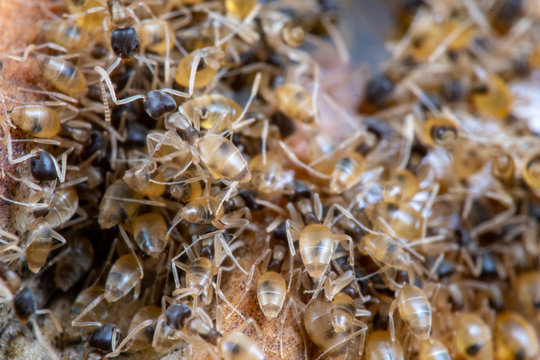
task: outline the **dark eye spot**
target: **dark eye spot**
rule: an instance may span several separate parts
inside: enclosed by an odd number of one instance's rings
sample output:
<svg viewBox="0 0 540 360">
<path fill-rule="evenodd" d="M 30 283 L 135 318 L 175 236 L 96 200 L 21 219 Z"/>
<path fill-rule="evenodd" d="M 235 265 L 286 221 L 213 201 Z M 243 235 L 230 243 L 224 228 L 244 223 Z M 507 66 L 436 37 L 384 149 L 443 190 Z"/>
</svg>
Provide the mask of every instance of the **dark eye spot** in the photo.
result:
<svg viewBox="0 0 540 360">
<path fill-rule="evenodd" d="M 467 354 L 472 356 L 477 355 L 480 351 L 482 347 L 482 345 L 480 344 L 473 344 L 466 348 L 466 352 Z"/>
</svg>

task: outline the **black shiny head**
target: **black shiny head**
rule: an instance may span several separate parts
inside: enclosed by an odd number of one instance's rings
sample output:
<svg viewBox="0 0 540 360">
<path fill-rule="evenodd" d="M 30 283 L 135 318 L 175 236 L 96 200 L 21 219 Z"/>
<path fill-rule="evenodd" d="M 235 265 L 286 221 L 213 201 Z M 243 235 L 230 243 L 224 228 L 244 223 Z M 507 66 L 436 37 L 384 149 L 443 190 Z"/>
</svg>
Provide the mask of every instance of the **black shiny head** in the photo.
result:
<svg viewBox="0 0 540 360">
<path fill-rule="evenodd" d="M 105 352 L 109 352 L 113 351 L 117 344 L 119 340 L 119 331 L 114 324 L 105 324 L 94 331 L 91 335 L 88 341 L 89 345 Z"/>
<path fill-rule="evenodd" d="M 296 124 L 295 126 L 294 120 L 280 112 L 275 112 L 272 116 L 272 121 L 278 128 L 281 137 L 285 138 L 290 136 L 294 133 L 296 129 Z"/>
<path fill-rule="evenodd" d="M 30 167 L 32 175 L 36 180 L 41 181 L 46 181 L 53 180 L 57 179 L 57 173 L 55 165 L 51 155 L 45 151 L 38 151 L 36 156 L 32 157 L 30 161 Z"/>
<path fill-rule="evenodd" d="M 131 122 L 126 125 L 127 131 L 127 135 L 126 139 L 125 144 L 131 146 L 136 146 L 140 147 L 146 145 L 146 136 L 148 132 L 148 128 L 141 124 L 137 122 Z"/>
<path fill-rule="evenodd" d="M 482 264 L 481 267 L 481 272 L 480 277 L 483 278 L 494 278 L 498 275 L 497 270 L 496 260 L 494 256 L 490 253 L 482 253 L 480 257 L 480 260 Z"/>
<path fill-rule="evenodd" d="M 15 313 L 18 319 L 22 321 L 26 321 L 36 310 L 37 306 L 34 294 L 32 290 L 28 288 L 23 288 L 15 297 L 13 301 L 13 305 Z"/>
<path fill-rule="evenodd" d="M 383 74 L 379 74 L 371 78 L 366 85 L 365 95 L 365 99 L 368 103 L 378 107 L 385 105 L 389 97 L 394 89 L 394 85 L 387 76 Z"/>
<path fill-rule="evenodd" d="M 283 242 L 287 241 L 287 238 L 286 225 L 285 221 L 282 221 L 272 232 L 272 234 L 275 240 L 283 241 Z"/>
<path fill-rule="evenodd" d="M 165 312 L 166 322 L 168 326 L 174 329 L 179 330 L 183 329 L 186 321 L 192 314 L 191 309 L 187 305 L 183 304 L 176 304 L 168 307 Z"/>
<path fill-rule="evenodd" d="M 439 264 L 437 268 L 437 275 L 441 278 L 451 276 L 454 272 L 454 268 L 453 264 L 447 261 L 443 260 L 439 263 Z"/>
<path fill-rule="evenodd" d="M 106 147 L 106 141 L 103 135 L 100 131 L 93 130 L 90 135 L 90 139 L 88 143 L 84 147 L 81 153 L 82 158 L 85 160 L 91 157 L 94 153 L 100 152 L 101 156 L 98 156 L 98 158 L 102 158 L 105 153 Z"/>
<path fill-rule="evenodd" d="M 302 198 L 310 198 L 311 196 L 311 190 L 303 181 L 299 180 L 294 180 L 292 185 L 294 193 L 292 194 L 286 195 L 287 200 L 291 201 L 292 202 L 296 201 Z"/>
<path fill-rule="evenodd" d="M 126 28 L 113 30 L 111 34 L 111 45 L 114 52 L 119 56 L 124 59 L 131 58 L 134 54 L 139 45 L 138 36 L 136 31 L 133 27 Z"/>
<path fill-rule="evenodd" d="M 143 105 L 145 110 L 149 116 L 158 121 L 160 118 L 168 113 L 175 111 L 177 106 L 174 100 L 171 96 L 164 92 L 157 90 L 153 90 L 148 93 L 146 100 L 144 100 Z"/>
<path fill-rule="evenodd" d="M 465 90 L 462 83 L 457 80 L 449 80 L 442 83 L 440 91 L 441 95 L 446 101 L 451 102 L 455 102 L 463 100 L 465 97 Z"/>
<path fill-rule="evenodd" d="M 244 201 L 247 207 L 251 210 L 259 210 L 263 207 L 261 205 L 255 202 L 256 198 L 254 193 L 251 191 L 247 189 L 243 189 L 238 192 L 238 194 Z"/>
<path fill-rule="evenodd" d="M 466 349 L 466 353 L 471 356 L 474 356 L 478 354 L 482 348 L 482 344 L 475 344 L 468 346 Z"/>
</svg>

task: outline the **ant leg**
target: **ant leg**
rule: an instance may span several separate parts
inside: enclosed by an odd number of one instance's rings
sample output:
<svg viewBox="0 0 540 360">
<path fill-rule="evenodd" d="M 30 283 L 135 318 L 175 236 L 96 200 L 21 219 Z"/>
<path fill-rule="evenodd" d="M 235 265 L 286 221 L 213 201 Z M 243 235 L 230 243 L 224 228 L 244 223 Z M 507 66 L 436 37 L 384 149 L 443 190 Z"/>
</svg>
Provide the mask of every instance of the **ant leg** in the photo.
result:
<svg viewBox="0 0 540 360">
<path fill-rule="evenodd" d="M 243 218 L 233 218 L 231 219 L 227 218 L 223 218 L 219 221 L 227 228 L 237 228 L 237 230 L 232 235 L 233 239 L 236 239 L 247 227 L 250 223 L 249 219 Z M 242 213 L 248 213 L 249 215 L 249 211 L 245 211 Z"/>
<path fill-rule="evenodd" d="M 122 238 L 130 250 L 130 251 L 135 258 L 137 262 L 139 269 L 140 273 L 139 276 L 141 280 L 144 276 L 144 272 L 143 267 L 141 261 L 138 256 L 137 256 L 134 248 L 126 232 L 122 226 L 118 226 Z"/>
<path fill-rule="evenodd" d="M 119 355 L 124 349 L 128 342 L 130 340 L 134 337 L 142 330 L 147 327 L 151 325 L 153 321 L 149 319 L 144 321 L 131 330 L 117 347 L 116 348 L 115 344 L 111 347 L 115 350 L 104 357 L 115 357 Z M 113 337 L 113 341 L 116 341 L 116 337 L 114 335 Z"/>
<path fill-rule="evenodd" d="M 238 183 L 236 181 L 232 181 L 230 185 L 228 190 L 225 195 L 222 199 L 218 206 L 216 213 L 220 214 L 219 213 L 222 207 L 224 202 L 228 200 L 232 195 L 235 190 Z"/>
<path fill-rule="evenodd" d="M 444 260 L 444 253 L 441 253 L 436 259 L 431 267 L 431 268 L 428 273 L 428 277 L 432 279 L 438 280 L 438 276 L 436 276 L 437 270 L 440 265 Z"/>
<path fill-rule="evenodd" d="M 292 281 L 294 270 L 294 256 L 290 254 L 289 255 L 289 279 L 287 288 L 287 292 L 289 292 L 291 288 Z"/>
<path fill-rule="evenodd" d="M 241 121 L 242 121 L 250 106 L 253 100 L 257 94 L 259 86 L 260 86 L 261 78 L 261 74 L 262 73 L 258 72 L 255 77 L 251 90 L 250 96 L 243 109 L 242 112 L 238 118 L 233 122 L 233 126 L 237 123 Z"/>
<path fill-rule="evenodd" d="M 398 300 L 394 299 L 391 304 L 389 309 L 389 313 L 388 313 L 390 324 L 390 329 L 391 337 L 393 344 L 395 341 L 395 327 L 393 314 L 397 307 L 397 301 Z"/>
<path fill-rule="evenodd" d="M 316 192 L 313 196 L 313 202 L 314 212 L 317 219 L 317 220 L 321 221 L 322 218 L 323 208 L 320 198 L 319 194 L 317 193 Z"/>
<path fill-rule="evenodd" d="M 220 46 L 225 43 L 229 41 L 231 39 L 237 34 L 242 32 L 242 30 L 245 30 L 245 25 L 249 23 L 256 17 L 259 12 L 261 8 L 261 7 L 260 3 L 254 7 L 246 17 L 236 27 L 232 29 L 231 33 L 230 33 L 219 41 L 216 45 L 216 46 Z M 228 25 L 224 23 L 224 25 L 226 25 L 227 26 Z"/>
<path fill-rule="evenodd" d="M 101 327 L 103 325 L 99 322 L 95 321 L 86 322 L 82 322 L 80 321 L 82 317 L 83 317 L 98 305 L 104 298 L 104 294 L 100 294 L 100 295 L 89 304 L 88 304 L 86 308 L 82 310 L 80 314 L 74 319 L 72 320 L 71 325 L 72 327 L 76 327 L 95 326 Z"/>
<path fill-rule="evenodd" d="M 65 180 L 67 167 L 67 158 L 70 153 L 74 150 L 73 148 L 69 148 L 60 155 L 61 168 L 59 165 L 57 159 L 51 156 L 51 158 L 53 161 L 57 174 L 58 178 L 62 184 Z"/>
<path fill-rule="evenodd" d="M 52 347 L 43 337 L 43 336 L 35 319 L 31 318 L 30 321 L 32 325 L 34 332 L 35 335 L 38 341 L 47 351 L 51 357 L 51 358 L 55 360 L 59 360 L 60 359 L 53 348 Z"/>
<path fill-rule="evenodd" d="M 292 222 L 291 226 L 292 225 L 295 224 L 297 229 L 299 225 L 299 224 L 303 224 L 303 220 L 301 215 L 300 214 L 293 205 L 292 203 L 288 203 L 286 207 L 289 212 Z"/>
<path fill-rule="evenodd" d="M 349 263 L 354 270 L 354 244 L 352 239 L 349 235 L 343 234 L 335 234 L 333 235 L 334 241 L 340 242 L 345 241 L 348 243 L 349 251 L 349 256 L 350 258 Z"/>
<path fill-rule="evenodd" d="M 8 160 L 11 165 L 15 164 L 20 163 L 28 159 L 32 158 L 36 156 L 36 153 L 31 153 L 26 155 L 25 155 L 15 159 L 11 158 L 8 157 Z M 52 156 L 51 157 L 52 159 Z"/>
<path fill-rule="evenodd" d="M 368 327 L 365 323 L 357 319 L 354 319 L 352 323 L 353 326 L 357 326 L 361 329 L 358 330 L 361 331 L 359 347 L 359 351 L 358 353 L 360 357 L 363 352 L 365 343 L 365 338 Z M 369 315 L 365 315 L 365 316 L 369 316 L 372 314 L 367 314 Z"/>
<path fill-rule="evenodd" d="M 110 109 L 106 91 L 105 86 L 105 82 L 100 80 L 99 85 L 100 83 L 100 88 L 103 106 L 103 109 L 106 123 L 109 124 L 111 123 L 111 111 Z M 115 139 L 114 135 L 111 140 Z"/>
<path fill-rule="evenodd" d="M 156 323 L 156 328 L 155 328 L 152 340 L 152 348 L 157 349 L 158 343 L 158 334 L 160 334 L 160 332 L 164 322 L 165 322 L 165 315 L 161 314 L 158 318 L 157 322 Z"/>
<path fill-rule="evenodd" d="M 191 288 L 178 288 L 173 291 L 171 295 L 172 295 L 176 302 L 178 300 L 188 296 L 193 296 L 197 295 L 197 289 Z"/>
<path fill-rule="evenodd" d="M 219 287 L 215 284 L 214 285 L 217 296 L 223 300 L 232 310 L 234 312 L 243 320 L 245 320 L 245 319 L 244 315 L 239 312 L 230 302 L 223 293 Z"/>
<path fill-rule="evenodd" d="M 195 77 L 197 70 L 198 67 L 201 60 L 201 55 L 197 54 L 194 58 L 194 59 L 191 65 L 190 72 L 189 84 L 188 89 L 188 93 L 169 88 L 160 89 L 162 90 L 162 91 L 170 94 L 173 95 L 185 98 L 189 98 L 192 97 L 194 89 Z"/>
<path fill-rule="evenodd" d="M 460 252 L 460 253 L 466 265 L 469 269 L 474 277 L 477 278 L 480 276 L 482 267 L 482 262 L 481 257 L 478 258 L 476 263 L 474 262 L 470 253 L 466 252 L 463 248 Z"/>
<path fill-rule="evenodd" d="M 143 99 L 147 98 L 143 95 L 134 95 L 130 97 L 120 100 L 116 99 L 116 94 L 113 86 L 108 74 L 107 73 L 103 68 L 99 66 L 94 66 L 94 70 L 99 73 L 101 77 L 100 81 L 104 81 L 107 86 L 113 101 L 116 105 L 122 105 L 135 101 L 139 99 Z"/>
<path fill-rule="evenodd" d="M 333 222 L 334 212 L 336 209 L 338 210 L 345 216 L 352 221 L 357 225 L 363 230 L 369 233 L 374 234 L 381 234 L 368 228 L 359 221 L 346 209 L 340 205 L 334 203 L 329 209 L 325 219 L 324 223 L 326 226 L 331 227 Z"/>
<path fill-rule="evenodd" d="M 51 247 L 51 251 L 56 249 L 66 244 L 66 241 L 64 237 L 60 234 L 54 230 L 50 229 L 51 234 L 51 238 L 57 240 L 61 243 Z"/>
<path fill-rule="evenodd" d="M 246 287 L 242 295 L 237 303 L 235 307 L 235 309 L 237 309 L 243 301 L 245 296 L 246 296 L 250 289 L 251 284 L 256 266 L 257 265 L 265 259 L 271 251 L 272 250 L 268 249 L 263 253 L 259 257 L 252 266 L 249 273 L 247 283 L 246 281 L 245 287 Z M 225 319 L 229 319 L 232 314 L 231 312 Z"/>
<path fill-rule="evenodd" d="M 285 358 L 284 357 L 283 350 L 283 338 L 284 326 L 291 304 L 295 305 L 294 304 L 294 302 L 292 298 L 290 298 L 284 310 L 284 314 L 282 319 L 280 321 L 280 351 L 281 359 Z"/>
<path fill-rule="evenodd" d="M 231 259 L 239 269 L 241 271 L 245 274 L 247 275 L 248 273 L 238 262 L 236 258 L 229 247 L 224 238 L 221 234 L 220 234 L 216 236 L 216 241 L 218 238 L 225 252 Z"/>
<path fill-rule="evenodd" d="M 242 332 L 249 326 L 252 325 L 256 331 L 259 336 L 263 335 L 262 334 L 262 331 L 253 318 L 248 318 L 246 321 L 233 331 Z"/>
<path fill-rule="evenodd" d="M 175 288 L 178 289 L 181 287 L 178 275 L 177 268 L 179 268 L 185 272 L 187 272 L 188 268 L 186 265 L 181 262 L 176 260 L 177 258 L 181 257 L 181 256 L 185 251 L 174 257 L 171 261 L 173 276 L 175 284 Z"/>
<path fill-rule="evenodd" d="M 34 312 L 37 314 L 47 314 L 51 319 L 52 320 L 55 327 L 59 333 L 62 333 L 63 331 L 62 327 L 60 323 L 57 319 L 53 313 L 50 309 L 39 309 Z"/>
<path fill-rule="evenodd" d="M 299 238 L 299 233 L 292 223 L 291 224 L 290 220 L 286 220 L 286 231 L 289 248 L 291 257 L 295 256 L 296 252 L 294 246 L 294 241 Z"/>
<path fill-rule="evenodd" d="M 254 118 L 248 118 L 248 119 L 236 122 L 234 122 L 230 129 L 224 131 L 222 134 L 226 135 L 228 133 L 232 135 L 233 133 L 253 124 L 257 120 Z M 208 133 L 212 133 L 210 129 Z M 264 138 L 263 141 L 265 141 Z"/>
<path fill-rule="evenodd" d="M 325 355 L 334 350 L 345 344 L 347 342 L 353 339 L 361 333 L 363 333 L 362 340 L 364 342 L 365 334 L 368 328 L 364 327 L 359 330 L 354 332 L 347 336 L 343 339 L 330 347 L 318 356 L 315 360 L 319 360 L 323 358 Z"/>
<path fill-rule="evenodd" d="M 119 57 L 107 68 L 106 72 L 110 75 L 114 70 L 121 62 L 121 58 Z"/>
<path fill-rule="evenodd" d="M 323 180 L 329 180 L 330 176 L 322 173 L 314 169 L 308 165 L 299 160 L 295 153 L 282 141 L 279 141 L 279 145 L 285 154 L 292 163 L 301 168 L 310 174 L 310 175 Z"/>
<path fill-rule="evenodd" d="M 168 30 L 167 25 L 163 24 L 165 36 L 166 47 L 166 51 L 164 65 L 164 72 L 165 82 L 168 83 L 170 79 L 170 48 L 169 44 L 171 43 L 170 34 Z"/>
<path fill-rule="evenodd" d="M 8 303 L 12 301 L 14 296 L 10 289 L 5 285 L 2 283 L 0 283 L 0 304 Z"/>
</svg>

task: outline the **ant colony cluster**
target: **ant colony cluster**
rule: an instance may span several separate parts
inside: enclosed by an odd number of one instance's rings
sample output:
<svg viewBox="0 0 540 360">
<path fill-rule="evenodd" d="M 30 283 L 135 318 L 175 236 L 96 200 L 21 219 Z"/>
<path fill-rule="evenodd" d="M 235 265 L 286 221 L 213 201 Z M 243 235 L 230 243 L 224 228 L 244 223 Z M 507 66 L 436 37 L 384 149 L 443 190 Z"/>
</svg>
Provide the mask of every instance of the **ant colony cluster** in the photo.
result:
<svg viewBox="0 0 540 360">
<path fill-rule="evenodd" d="M 10 210 L 11 218 L 0 230 L 0 299 L 19 332 L 26 322 L 48 358 L 222 359 L 305 359 L 539 360 L 540 284 L 538 220 L 540 216 L 540 132 L 530 93 L 539 92 L 530 84 L 540 69 L 540 3 L 536 0 L 397 0 L 390 60 L 371 74 L 352 70 L 351 57 L 337 29 L 338 13 L 333 1 L 313 0 L 68 0 L 53 2 L 29 1 L 24 6 L 39 6 L 48 19 L 38 23 L 40 36 L 28 47 L 0 55 L 4 68 L 33 65 L 42 76 L 41 90 L 23 88 L 6 75 L 0 81 L 18 90 L 1 96 L 2 182 L 15 184 L 0 200 Z M 28 90 L 42 97 L 32 104 L 20 100 Z M 12 351 L 8 340 L 1 351 Z"/>
</svg>

